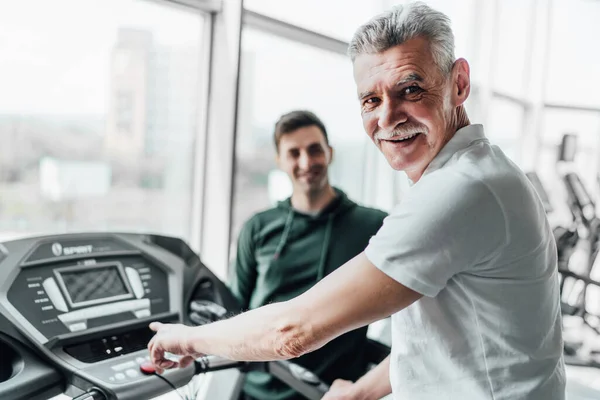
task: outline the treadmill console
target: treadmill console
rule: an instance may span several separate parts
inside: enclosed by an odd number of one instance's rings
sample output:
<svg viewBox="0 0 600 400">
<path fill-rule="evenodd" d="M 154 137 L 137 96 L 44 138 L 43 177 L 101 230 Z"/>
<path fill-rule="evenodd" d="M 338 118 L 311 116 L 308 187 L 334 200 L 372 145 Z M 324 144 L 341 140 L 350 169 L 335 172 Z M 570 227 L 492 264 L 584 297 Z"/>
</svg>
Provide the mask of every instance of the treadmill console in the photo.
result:
<svg viewBox="0 0 600 400">
<path fill-rule="evenodd" d="M 181 240 L 162 236 L 130 234 L 73 234 L 19 240 L 0 244 L 0 315 L 0 332 L 8 334 L 25 348 L 41 357 L 43 364 L 62 375 L 61 390 L 73 396 L 94 388 L 101 390 L 108 399 L 146 399 L 171 389 L 158 377 L 142 375 L 140 365 L 149 359 L 146 347 L 153 334 L 147 326 L 152 321 L 188 323 L 188 304 L 195 301 L 213 303 L 229 310 L 236 310 L 236 304 L 222 283 L 200 261 L 197 255 Z M 36 398 L 26 390 L 32 382 L 18 382 L 24 385 L 22 390 L 14 390 L 18 380 L 10 379 L 0 383 L 0 398 Z M 166 371 L 164 376 L 177 385 L 187 382 L 193 377 L 194 367 Z M 5 397 L 8 389 L 23 396 Z"/>
<path fill-rule="evenodd" d="M 71 332 L 77 332 L 104 326 L 108 323 L 122 322 L 162 313 L 170 312 L 167 273 L 160 267 L 137 254 L 114 256 L 102 256 L 100 252 L 93 253 L 95 242 L 91 240 L 88 245 L 78 247 L 90 251 L 85 257 L 76 259 L 59 256 L 23 263 L 18 274 L 9 289 L 7 295 L 9 303 L 47 339 Z M 37 251 L 42 251 L 49 247 L 54 248 L 57 254 L 62 254 L 60 250 L 76 248 L 75 246 L 65 247 L 59 242 L 40 244 Z"/>
</svg>

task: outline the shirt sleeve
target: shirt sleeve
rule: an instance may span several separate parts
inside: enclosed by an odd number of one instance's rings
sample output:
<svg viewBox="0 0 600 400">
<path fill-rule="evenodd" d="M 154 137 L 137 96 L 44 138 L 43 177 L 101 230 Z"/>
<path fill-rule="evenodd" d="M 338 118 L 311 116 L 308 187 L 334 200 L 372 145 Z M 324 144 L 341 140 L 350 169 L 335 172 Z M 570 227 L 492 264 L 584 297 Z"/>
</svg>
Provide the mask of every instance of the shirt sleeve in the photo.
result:
<svg viewBox="0 0 600 400">
<path fill-rule="evenodd" d="M 241 307 L 245 309 L 249 308 L 250 300 L 256 284 L 257 274 L 257 265 L 255 255 L 255 242 L 253 225 L 253 220 L 249 220 L 243 226 L 238 238 L 236 258 L 230 283 L 230 290 L 240 303 Z"/>
<path fill-rule="evenodd" d="M 504 213 L 494 193 L 481 181 L 454 172 L 448 172 L 435 176 L 426 176 L 411 188 L 399 205 L 394 208 L 379 231 L 370 241 L 365 251 L 367 258 L 378 268 L 403 285 L 428 297 L 435 297 L 454 275 L 474 269 L 479 264 L 485 262 L 495 256 L 508 241 L 507 231 Z"/>
</svg>

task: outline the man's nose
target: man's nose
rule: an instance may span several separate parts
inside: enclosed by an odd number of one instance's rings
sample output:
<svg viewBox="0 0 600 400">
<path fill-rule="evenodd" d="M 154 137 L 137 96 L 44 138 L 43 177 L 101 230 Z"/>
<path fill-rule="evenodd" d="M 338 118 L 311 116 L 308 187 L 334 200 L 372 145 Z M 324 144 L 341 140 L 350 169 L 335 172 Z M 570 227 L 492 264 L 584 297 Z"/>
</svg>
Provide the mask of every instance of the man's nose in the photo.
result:
<svg viewBox="0 0 600 400">
<path fill-rule="evenodd" d="M 400 124 L 406 122 L 408 118 L 406 112 L 402 108 L 401 104 L 397 101 L 389 99 L 385 99 L 379 108 L 378 124 L 379 128 L 385 131 L 390 131 L 396 128 Z"/>
<path fill-rule="evenodd" d="M 312 164 L 312 160 L 310 156 L 307 152 L 301 152 L 298 162 L 300 169 L 304 170 L 308 170 Z"/>
</svg>

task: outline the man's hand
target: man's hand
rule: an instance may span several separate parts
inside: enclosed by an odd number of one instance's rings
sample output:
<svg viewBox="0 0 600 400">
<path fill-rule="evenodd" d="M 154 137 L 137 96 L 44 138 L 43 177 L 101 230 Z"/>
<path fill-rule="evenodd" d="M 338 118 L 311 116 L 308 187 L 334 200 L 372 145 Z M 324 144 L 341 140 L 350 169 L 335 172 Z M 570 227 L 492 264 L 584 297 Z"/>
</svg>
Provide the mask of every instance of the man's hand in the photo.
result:
<svg viewBox="0 0 600 400">
<path fill-rule="evenodd" d="M 334 381 L 329 390 L 324 396 L 321 400 L 360 400 L 359 394 L 356 387 L 354 383 L 350 381 L 339 379 Z"/>
<path fill-rule="evenodd" d="M 194 328 L 180 324 L 165 324 L 157 322 L 150 323 L 150 329 L 156 332 L 155 336 L 148 342 L 148 348 L 150 355 L 150 360 L 155 367 L 157 373 L 161 373 L 166 369 L 179 367 L 183 368 L 188 366 L 197 358 L 202 355 L 194 352 L 191 339 Z M 170 360 L 165 358 L 165 351 L 182 357 L 177 361 Z"/>
</svg>

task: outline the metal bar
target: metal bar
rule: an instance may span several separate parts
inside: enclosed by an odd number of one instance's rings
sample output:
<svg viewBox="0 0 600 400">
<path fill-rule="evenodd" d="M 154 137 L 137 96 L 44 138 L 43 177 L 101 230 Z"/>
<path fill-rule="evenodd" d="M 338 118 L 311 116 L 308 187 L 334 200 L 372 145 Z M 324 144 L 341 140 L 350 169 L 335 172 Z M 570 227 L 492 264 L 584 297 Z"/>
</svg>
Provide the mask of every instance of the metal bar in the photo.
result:
<svg viewBox="0 0 600 400">
<path fill-rule="evenodd" d="M 222 0 L 159 0 L 163 2 L 172 3 L 205 12 L 210 13 L 220 12 L 222 9 Z"/>
<path fill-rule="evenodd" d="M 544 103 L 544 108 L 560 109 L 564 110 L 577 111 L 600 113 L 600 108 L 588 106 L 583 106 L 568 104 L 570 105 L 564 104 L 548 103 Z"/>
<path fill-rule="evenodd" d="M 208 125 L 206 143 L 206 160 L 201 233 L 201 252 L 203 260 L 221 280 L 225 280 L 227 275 L 232 197 L 235 140 L 236 136 L 239 75 L 239 68 L 242 16 L 242 0 L 230 0 L 223 4 L 223 9 L 220 13 L 212 14 L 213 22 L 213 45 L 211 57 L 211 74 L 208 101 Z"/>
<path fill-rule="evenodd" d="M 201 240 L 203 221 L 203 212 L 205 201 L 205 191 L 207 163 L 207 145 L 208 129 L 209 99 L 210 83 L 213 75 L 211 62 L 213 53 L 214 43 L 214 37 L 213 33 L 215 16 L 212 14 L 205 18 L 204 24 L 203 41 L 204 46 L 201 61 L 200 70 L 201 82 L 199 86 L 200 94 L 199 98 L 200 102 L 197 115 L 198 121 L 194 145 L 194 157 L 192 185 L 192 203 L 190 227 L 190 246 L 197 252 L 201 252 Z"/>
<path fill-rule="evenodd" d="M 294 41 L 343 55 L 347 55 L 347 50 L 349 43 L 329 36 L 325 35 L 279 20 L 248 10 L 243 10 L 243 26 L 250 27 Z"/>
<path fill-rule="evenodd" d="M 494 90 L 490 93 L 492 93 L 492 98 L 497 98 L 521 105 L 522 107 L 526 108 L 530 107 L 530 102 L 521 98 L 516 97 L 516 96 L 501 92 Z"/>
</svg>

